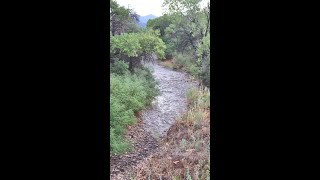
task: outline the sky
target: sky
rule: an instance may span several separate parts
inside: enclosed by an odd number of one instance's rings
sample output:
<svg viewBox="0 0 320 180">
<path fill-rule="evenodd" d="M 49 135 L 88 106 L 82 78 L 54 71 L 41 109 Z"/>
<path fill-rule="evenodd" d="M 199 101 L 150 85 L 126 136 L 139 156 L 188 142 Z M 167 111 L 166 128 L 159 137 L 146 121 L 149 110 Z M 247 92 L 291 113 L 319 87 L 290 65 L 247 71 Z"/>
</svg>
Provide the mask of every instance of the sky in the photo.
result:
<svg viewBox="0 0 320 180">
<path fill-rule="evenodd" d="M 163 11 L 162 6 L 163 0 L 116 0 L 119 5 L 127 7 L 129 6 L 130 8 L 134 9 L 136 13 L 142 16 L 146 16 L 147 15 L 152 14 L 158 17 L 161 16 Z"/>
</svg>

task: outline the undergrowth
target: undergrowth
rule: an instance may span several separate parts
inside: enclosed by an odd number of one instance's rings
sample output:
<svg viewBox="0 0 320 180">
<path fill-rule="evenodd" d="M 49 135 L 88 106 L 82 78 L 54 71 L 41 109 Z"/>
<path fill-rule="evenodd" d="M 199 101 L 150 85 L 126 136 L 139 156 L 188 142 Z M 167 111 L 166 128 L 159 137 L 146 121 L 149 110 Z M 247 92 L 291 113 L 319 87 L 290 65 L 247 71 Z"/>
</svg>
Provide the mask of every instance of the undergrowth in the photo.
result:
<svg viewBox="0 0 320 180">
<path fill-rule="evenodd" d="M 158 61 L 159 64 L 167 68 L 172 69 L 173 69 L 174 66 L 172 60 L 166 60 L 162 61 Z"/>
<path fill-rule="evenodd" d="M 138 165 L 135 171 L 136 173 L 134 179 L 186 179 L 203 180 L 210 179 L 210 92 L 207 88 L 191 89 L 187 94 L 188 106 L 188 111 L 176 121 L 172 127 L 168 130 L 167 135 L 162 141 L 159 151 L 146 159 Z"/>
<path fill-rule="evenodd" d="M 175 70 L 181 70 L 186 72 L 196 79 L 201 80 L 202 84 L 209 88 L 210 88 L 210 62 L 203 63 L 203 64 L 204 65 L 200 66 L 196 59 L 192 59 L 192 55 L 191 55 L 187 53 L 182 55 L 181 53 L 174 53 L 173 57 L 174 58 L 170 60 L 160 61 L 159 64 L 167 68 Z"/>
<path fill-rule="evenodd" d="M 111 153 L 116 154 L 120 154 L 131 150 L 130 142 L 126 141 L 123 136 L 125 132 L 127 125 L 131 125 L 135 123 L 135 117 L 134 113 L 142 109 L 151 102 L 153 97 L 158 93 L 155 87 L 156 83 L 150 71 L 146 68 L 136 69 L 134 74 L 130 74 L 126 67 L 128 66 L 121 61 L 111 66 L 110 85 L 110 148 Z"/>
</svg>

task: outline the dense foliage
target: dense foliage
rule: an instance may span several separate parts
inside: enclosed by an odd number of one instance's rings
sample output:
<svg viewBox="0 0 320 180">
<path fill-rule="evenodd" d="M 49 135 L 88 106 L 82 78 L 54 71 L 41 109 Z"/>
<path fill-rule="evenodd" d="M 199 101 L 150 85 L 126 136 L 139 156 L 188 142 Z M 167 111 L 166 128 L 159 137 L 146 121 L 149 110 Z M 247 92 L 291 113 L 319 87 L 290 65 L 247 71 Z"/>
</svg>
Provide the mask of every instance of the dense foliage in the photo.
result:
<svg viewBox="0 0 320 180">
<path fill-rule="evenodd" d="M 132 9 L 126 8 L 122 6 L 121 6 L 114 0 L 110 0 L 110 29 L 112 33 L 112 35 L 117 35 L 121 34 L 125 32 L 134 32 L 138 31 L 138 26 L 135 24 L 139 21 L 138 14 Z"/>
<path fill-rule="evenodd" d="M 206 87 L 210 87 L 210 2 L 202 0 L 165 0 L 163 5 L 167 10 L 166 14 L 160 17 L 148 21 L 147 27 L 151 29 L 160 31 L 160 38 L 164 41 L 166 46 L 165 55 L 165 59 L 173 59 L 174 66 L 179 69 L 183 69 L 189 72 L 194 76 L 200 78 Z"/>
<path fill-rule="evenodd" d="M 159 33 L 158 31 L 148 30 L 150 31 L 142 31 L 138 33 L 125 33 L 121 35 L 111 36 L 110 41 L 110 45 L 111 61 L 113 62 L 117 59 L 122 59 L 129 63 L 129 69 L 132 73 L 135 67 L 139 67 L 142 61 L 154 61 L 154 53 L 158 58 L 162 58 L 164 55 L 165 43 L 158 37 Z"/>
<path fill-rule="evenodd" d="M 128 70 L 124 68 L 128 66 L 123 62 L 120 61 L 111 66 L 110 89 L 110 141 L 111 151 L 114 153 L 122 153 L 130 150 L 130 143 L 126 141 L 123 137 L 125 130 L 127 125 L 131 125 L 135 123 L 135 117 L 134 112 L 138 111 L 144 108 L 150 102 L 157 92 L 155 88 L 156 83 L 155 82 L 150 71 L 148 69 L 144 68 L 137 70 L 134 74 L 130 74 Z"/>
<path fill-rule="evenodd" d="M 138 15 L 131 9 L 120 6 L 115 0 L 110 0 L 110 7 L 110 76 L 110 145 L 112 153 L 123 153 L 130 150 L 130 142 L 127 142 L 124 138 L 124 134 L 127 126 L 135 123 L 135 112 L 136 112 L 142 109 L 150 103 L 157 92 L 155 81 L 149 69 L 143 67 L 143 62 L 155 61 L 155 56 L 162 59 L 164 56 L 165 44 L 160 37 L 159 31 L 139 29 L 137 25 L 138 19 Z"/>
<path fill-rule="evenodd" d="M 149 28 L 155 30 L 159 30 L 160 32 L 160 37 L 166 45 L 167 47 L 165 50 L 165 58 L 167 59 L 171 59 L 174 52 L 174 47 L 173 47 L 171 42 L 170 37 L 166 36 L 166 32 L 165 31 L 168 26 L 173 23 L 172 16 L 166 15 L 166 14 L 164 15 L 154 19 L 149 20 L 147 23 L 147 28 Z"/>
</svg>

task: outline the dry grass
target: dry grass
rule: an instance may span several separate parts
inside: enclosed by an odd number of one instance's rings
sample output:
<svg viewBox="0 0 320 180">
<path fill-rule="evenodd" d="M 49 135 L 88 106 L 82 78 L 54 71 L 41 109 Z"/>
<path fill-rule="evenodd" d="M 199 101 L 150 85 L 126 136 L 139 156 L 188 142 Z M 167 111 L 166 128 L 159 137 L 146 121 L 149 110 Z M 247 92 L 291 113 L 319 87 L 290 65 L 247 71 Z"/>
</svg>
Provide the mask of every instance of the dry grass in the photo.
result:
<svg viewBox="0 0 320 180">
<path fill-rule="evenodd" d="M 131 179 L 163 179 L 161 180 L 170 179 L 190 179 L 197 180 L 210 179 L 210 103 L 210 94 L 209 90 L 202 90 L 191 90 L 188 94 L 188 101 L 189 105 L 188 112 L 184 114 L 181 118 L 177 120 L 175 124 L 168 130 L 166 138 L 163 139 L 159 151 L 146 159 L 136 167 L 135 174 L 133 174 Z"/>
<path fill-rule="evenodd" d="M 174 65 L 172 61 L 173 60 L 166 60 L 164 61 L 159 61 L 159 64 L 167 68 L 172 69 L 173 69 Z"/>
</svg>

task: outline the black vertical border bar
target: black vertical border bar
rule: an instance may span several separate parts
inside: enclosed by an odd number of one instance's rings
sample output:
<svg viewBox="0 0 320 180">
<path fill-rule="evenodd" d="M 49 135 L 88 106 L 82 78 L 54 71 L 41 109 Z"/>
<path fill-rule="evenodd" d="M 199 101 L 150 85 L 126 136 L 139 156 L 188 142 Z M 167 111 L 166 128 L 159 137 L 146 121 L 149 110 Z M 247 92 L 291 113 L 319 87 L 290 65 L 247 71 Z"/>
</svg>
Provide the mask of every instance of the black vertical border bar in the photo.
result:
<svg viewBox="0 0 320 180">
<path fill-rule="evenodd" d="M 97 168 L 98 172 L 97 172 L 99 179 L 108 179 L 109 175 L 109 162 L 110 162 L 109 158 L 110 140 L 109 141 L 110 133 L 109 115 L 110 109 L 109 101 L 110 97 L 110 90 L 109 86 L 110 82 L 109 62 L 108 64 L 110 42 L 109 31 L 109 14 L 110 4 L 108 1 L 98 0 L 96 6 L 95 16 L 96 20 L 96 26 L 97 32 L 95 36 L 97 44 L 96 53 L 96 91 L 98 95 L 96 101 L 98 105 L 97 113 L 98 115 L 98 122 L 99 134 L 98 132 L 99 140 L 97 149 L 99 153 L 97 155 L 99 167 Z"/>
</svg>

